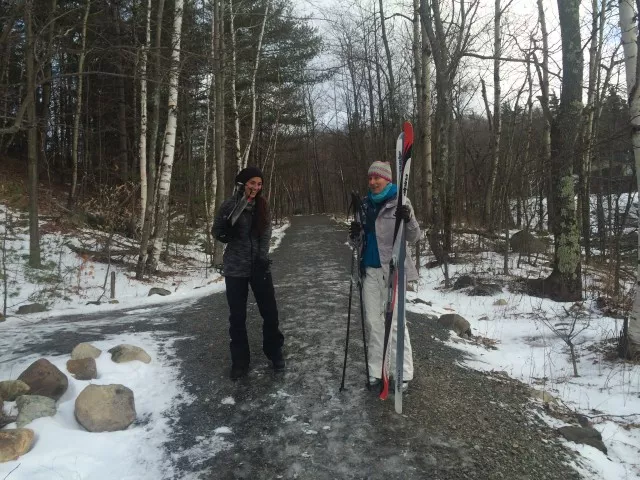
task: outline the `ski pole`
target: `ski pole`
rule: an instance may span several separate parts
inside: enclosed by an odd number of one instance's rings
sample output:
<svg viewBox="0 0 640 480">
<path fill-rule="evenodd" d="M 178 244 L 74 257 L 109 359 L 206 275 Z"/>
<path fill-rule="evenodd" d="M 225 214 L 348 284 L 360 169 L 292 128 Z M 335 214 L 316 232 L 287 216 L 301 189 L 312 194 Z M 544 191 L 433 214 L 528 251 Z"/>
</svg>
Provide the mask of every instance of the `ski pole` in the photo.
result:
<svg viewBox="0 0 640 480">
<path fill-rule="evenodd" d="M 347 327 L 344 358 L 341 385 L 339 390 L 342 391 L 346 388 L 344 386 L 345 380 L 346 370 L 348 351 L 350 328 L 351 316 L 351 312 L 353 292 L 353 271 L 355 260 L 355 247 L 352 253 L 350 275 L 350 284 L 349 293 L 348 312 Z"/>
</svg>

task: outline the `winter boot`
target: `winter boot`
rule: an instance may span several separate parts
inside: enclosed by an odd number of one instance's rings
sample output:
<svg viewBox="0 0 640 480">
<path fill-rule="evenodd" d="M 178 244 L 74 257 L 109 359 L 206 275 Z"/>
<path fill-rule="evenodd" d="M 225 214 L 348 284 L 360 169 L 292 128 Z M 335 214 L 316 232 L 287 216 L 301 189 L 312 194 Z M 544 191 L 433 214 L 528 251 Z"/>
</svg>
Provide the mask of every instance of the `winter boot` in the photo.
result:
<svg viewBox="0 0 640 480">
<path fill-rule="evenodd" d="M 285 370 L 285 366 L 286 364 L 282 354 L 282 350 L 278 350 L 271 358 L 272 362 L 274 371 L 279 372 L 280 372 Z"/>
<path fill-rule="evenodd" d="M 240 365 L 234 364 L 236 365 L 232 365 L 230 373 L 230 380 L 235 381 L 241 378 L 246 376 L 248 373 L 249 368 L 248 365 Z"/>
</svg>

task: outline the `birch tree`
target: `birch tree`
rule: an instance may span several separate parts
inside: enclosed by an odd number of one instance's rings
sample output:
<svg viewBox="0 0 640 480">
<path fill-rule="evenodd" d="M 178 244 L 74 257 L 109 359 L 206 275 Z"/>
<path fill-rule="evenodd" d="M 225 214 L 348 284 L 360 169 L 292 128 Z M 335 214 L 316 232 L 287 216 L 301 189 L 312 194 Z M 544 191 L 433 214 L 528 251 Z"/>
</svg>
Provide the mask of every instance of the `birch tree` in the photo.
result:
<svg viewBox="0 0 640 480">
<path fill-rule="evenodd" d="M 640 58 L 638 54 L 639 33 L 638 24 L 638 13 L 640 6 L 636 0 L 635 9 L 632 0 L 619 0 L 619 16 L 625 62 L 627 90 L 632 138 L 632 142 L 636 171 L 640 173 L 640 69 L 638 65 Z M 638 264 L 634 302 L 628 319 L 627 340 L 627 353 L 634 358 L 640 354 L 640 260 Z M 640 188 L 640 175 L 636 175 L 638 184 Z M 640 259 L 640 243 L 638 249 L 639 261 Z"/>
<path fill-rule="evenodd" d="M 153 237 L 150 256 L 150 271 L 156 271 L 163 243 L 167 230 L 167 224 L 169 213 L 168 208 L 175 149 L 177 123 L 178 97 L 178 87 L 180 67 L 180 48 L 184 0 L 175 0 L 174 19 L 172 37 L 172 45 L 171 66 L 169 82 L 168 114 L 164 137 L 164 147 L 157 196 L 157 208 L 155 233 Z"/>
<path fill-rule="evenodd" d="M 139 224 L 141 228 L 144 228 L 147 205 L 148 192 L 147 175 L 147 134 L 148 127 L 147 104 L 147 71 L 148 53 L 150 45 L 152 0 L 147 0 L 146 19 L 145 42 L 141 47 L 140 70 L 140 121 L 139 154 L 140 189 L 141 193 L 140 200 L 140 217 Z"/>
</svg>

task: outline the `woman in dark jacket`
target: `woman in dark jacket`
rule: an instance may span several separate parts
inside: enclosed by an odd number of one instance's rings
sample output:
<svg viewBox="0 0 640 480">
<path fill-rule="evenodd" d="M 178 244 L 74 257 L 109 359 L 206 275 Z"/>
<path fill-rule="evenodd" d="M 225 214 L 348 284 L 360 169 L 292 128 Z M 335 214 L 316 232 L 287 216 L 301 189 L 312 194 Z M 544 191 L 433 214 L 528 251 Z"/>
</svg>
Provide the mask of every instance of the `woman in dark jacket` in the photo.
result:
<svg viewBox="0 0 640 480">
<path fill-rule="evenodd" d="M 236 380 L 248 374 L 250 359 L 250 353 L 246 325 L 246 310 L 249 284 L 250 285 L 263 320 L 263 352 L 271 361 L 275 371 L 285 370 L 285 363 L 282 353 L 284 338 L 279 329 L 278 313 L 270 267 L 271 262 L 268 255 L 271 235 L 271 223 L 267 201 L 262 196 L 263 173 L 256 167 L 247 167 L 239 172 L 235 179 L 237 184 L 244 184 L 244 191 L 224 201 L 217 213 L 212 230 L 214 237 L 227 245 L 223 257 L 223 275 L 225 276 L 226 294 L 230 312 L 229 320 L 230 345 L 232 365 L 230 374 L 231 380 Z M 250 201 L 232 226 L 230 216 L 238 202 L 242 200 L 242 194 Z"/>
</svg>

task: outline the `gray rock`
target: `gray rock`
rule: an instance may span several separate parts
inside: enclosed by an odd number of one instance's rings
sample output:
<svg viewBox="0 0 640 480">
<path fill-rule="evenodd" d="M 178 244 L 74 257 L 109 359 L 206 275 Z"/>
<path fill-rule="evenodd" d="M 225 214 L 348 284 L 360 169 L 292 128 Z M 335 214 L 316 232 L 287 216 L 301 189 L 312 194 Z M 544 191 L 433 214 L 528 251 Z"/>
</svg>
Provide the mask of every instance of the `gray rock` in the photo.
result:
<svg viewBox="0 0 640 480">
<path fill-rule="evenodd" d="M 84 342 L 79 344 L 72 350 L 71 355 L 71 359 L 76 360 L 87 358 L 91 358 L 95 359 L 99 357 L 102 351 L 89 343 Z"/>
<path fill-rule="evenodd" d="M 75 360 L 72 359 L 67 361 L 67 370 L 78 380 L 89 380 L 97 378 L 97 370 L 96 363 L 94 358 L 83 358 Z"/>
<path fill-rule="evenodd" d="M 151 363 L 151 357 L 141 348 L 136 346 L 125 344 L 120 345 L 109 349 L 108 352 L 112 355 L 111 360 L 117 363 L 123 363 L 138 360 L 144 363 Z"/>
<path fill-rule="evenodd" d="M 31 449 L 35 436 L 34 431 L 30 429 L 18 428 L 19 429 L 6 430 L 0 431 L 0 463 L 2 463 L 18 459 L 18 458 L 26 453 Z"/>
<path fill-rule="evenodd" d="M 68 377 L 49 361 L 43 358 L 38 360 L 30 365 L 18 378 L 30 387 L 30 394 L 43 395 L 58 400 L 66 391 L 68 387 Z"/>
<path fill-rule="evenodd" d="M 17 427 L 21 428 L 38 418 L 56 415 L 56 401 L 46 396 L 36 395 L 24 395 L 17 398 L 16 403 L 19 412 L 16 421 Z"/>
<path fill-rule="evenodd" d="M 559 428 L 558 430 L 564 438 L 575 443 L 584 444 L 589 445 L 607 454 L 607 449 L 602 440 L 601 434 L 595 429 L 591 427 L 584 427 L 572 425 L 570 426 L 564 426 Z"/>
<path fill-rule="evenodd" d="M 471 327 L 469 322 L 463 317 L 457 314 L 444 314 L 438 319 L 438 323 L 447 328 L 454 331 L 457 335 L 461 337 L 466 335 L 471 337 Z"/>
<path fill-rule="evenodd" d="M 546 242 L 536 237 L 531 233 L 525 230 L 523 230 L 514 234 L 510 239 L 510 245 L 513 252 L 524 254 L 546 253 L 547 248 Z"/>
<path fill-rule="evenodd" d="M 47 310 L 46 306 L 38 303 L 34 303 L 34 304 L 23 305 L 18 308 L 17 313 L 18 314 L 20 315 L 25 314 L 38 313 L 47 311 Z"/>
<path fill-rule="evenodd" d="M 27 394 L 30 390 L 30 386 L 20 380 L 8 380 L 6 381 L 0 381 L 0 398 L 1 398 L 7 401 L 15 401 L 18 396 Z"/>
<path fill-rule="evenodd" d="M 166 296 L 171 294 L 172 293 L 168 290 L 162 288 L 156 287 L 152 287 L 154 288 L 151 288 L 148 294 L 148 296 L 157 295 Z"/>
<path fill-rule="evenodd" d="M 87 430 L 91 432 L 117 431 L 126 429 L 136 418 L 134 395 L 130 389 L 120 384 L 110 385 L 88 385 L 78 396 L 75 403 L 75 416 L 79 423 Z"/>
</svg>

